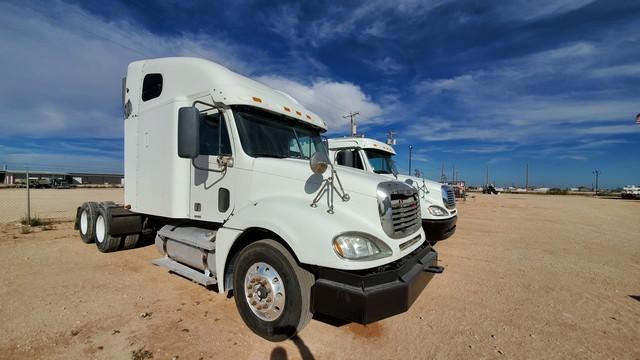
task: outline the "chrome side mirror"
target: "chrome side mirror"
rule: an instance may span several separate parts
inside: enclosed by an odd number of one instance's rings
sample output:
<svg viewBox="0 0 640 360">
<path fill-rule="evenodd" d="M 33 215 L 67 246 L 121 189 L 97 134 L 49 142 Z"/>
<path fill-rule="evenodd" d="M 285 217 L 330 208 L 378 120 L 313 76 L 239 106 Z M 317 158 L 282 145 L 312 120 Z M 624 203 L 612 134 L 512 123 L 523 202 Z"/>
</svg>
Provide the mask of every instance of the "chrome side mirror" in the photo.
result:
<svg viewBox="0 0 640 360">
<path fill-rule="evenodd" d="M 324 173 L 330 165 L 330 161 L 327 155 L 324 151 L 316 151 L 310 158 L 309 162 L 311 170 L 316 174 L 320 175 Z"/>
</svg>

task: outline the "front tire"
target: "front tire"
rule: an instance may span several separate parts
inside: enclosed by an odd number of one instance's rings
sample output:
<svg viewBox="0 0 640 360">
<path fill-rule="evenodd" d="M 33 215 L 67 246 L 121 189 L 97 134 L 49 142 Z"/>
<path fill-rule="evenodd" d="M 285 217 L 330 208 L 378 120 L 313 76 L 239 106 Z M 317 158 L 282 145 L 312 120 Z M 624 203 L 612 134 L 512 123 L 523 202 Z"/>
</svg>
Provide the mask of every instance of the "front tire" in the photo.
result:
<svg viewBox="0 0 640 360">
<path fill-rule="evenodd" d="M 270 341 L 282 341 L 294 336 L 308 324 L 313 315 L 311 311 L 311 288 L 315 280 L 313 274 L 301 268 L 286 248 L 274 240 L 267 239 L 258 241 L 242 249 L 234 266 L 233 273 L 233 286 L 236 305 L 241 316 L 246 325 L 256 334 Z"/>
</svg>

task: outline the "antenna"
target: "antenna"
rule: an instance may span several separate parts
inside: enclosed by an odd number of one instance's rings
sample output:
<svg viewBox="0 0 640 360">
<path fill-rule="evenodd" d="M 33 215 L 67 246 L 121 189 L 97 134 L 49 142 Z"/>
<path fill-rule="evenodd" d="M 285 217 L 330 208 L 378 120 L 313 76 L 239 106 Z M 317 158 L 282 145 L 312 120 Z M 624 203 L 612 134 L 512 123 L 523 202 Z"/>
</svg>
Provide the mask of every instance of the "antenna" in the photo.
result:
<svg viewBox="0 0 640 360">
<path fill-rule="evenodd" d="M 355 136 L 356 134 L 356 125 L 354 119 L 355 116 L 359 115 L 359 112 L 350 112 L 342 117 L 346 119 L 348 118 L 350 119 L 351 127 L 351 136 Z"/>
</svg>

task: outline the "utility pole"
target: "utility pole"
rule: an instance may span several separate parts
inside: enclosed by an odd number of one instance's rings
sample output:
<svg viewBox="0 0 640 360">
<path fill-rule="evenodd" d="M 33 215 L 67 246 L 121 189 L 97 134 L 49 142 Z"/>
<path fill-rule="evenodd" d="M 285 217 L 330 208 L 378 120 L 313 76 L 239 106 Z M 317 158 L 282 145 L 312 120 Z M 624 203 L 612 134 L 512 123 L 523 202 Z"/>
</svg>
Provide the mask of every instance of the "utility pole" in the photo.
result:
<svg viewBox="0 0 640 360">
<path fill-rule="evenodd" d="M 525 192 L 529 191 L 528 190 L 528 163 L 526 163 L 525 176 Z"/>
<path fill-rule="evenodd" d="M 454 183 L 456 180 L 456 175 L 455 177 L 456 172 L 455 169 L 455 165 L 453 165 L 452 168 L 452 179 Z"/>
<path fill-rule="evenodd" d="M 486 178 L 485 185 L 488 185 L 489 183 L 489 166 L 487 163 L 486 168 Z"/>
<path fill-rule="evenodd" d="M 442 183 L 446 182 L 446 177 L 444 171 L 444 169 L 445 165 L 443 160 L 441 168 L 441 175 L 440 182 Z"/>
<path fill-rule="evenodd" d="M 343 118 L 347 119 L 348 118 L 350 119 L 351 127 L 351 136 L 355 136 L 356 134 L 356 125 L 354 119 L 355 116 L 359 115 L 359 112 L 349 112 L 349 113 L 343 116 Z"/>
<path fill-rule="evenodd" d="M 598 194 L 598 188 L 599 174 L 602 173 L 598 170 L 594 170 L 593 173 L 594 175 L 595 173 L 595 196 L 599 195 Z"/>
<path fill-rule="evenodd" d="M 27 202 L 27 223 L 30 227 L 31 224 L 30 211 L 30 189 L 29 170 L 27 166 L 25 173 L 26 177 Z"/>
<path fill-rule="evenodd" d="M 412 154 L 412 150 L 413 146 L 411 145 L 409 145 L 409 172 L 409 176 L 411 176 L 411 166 Z"/>
</svg>

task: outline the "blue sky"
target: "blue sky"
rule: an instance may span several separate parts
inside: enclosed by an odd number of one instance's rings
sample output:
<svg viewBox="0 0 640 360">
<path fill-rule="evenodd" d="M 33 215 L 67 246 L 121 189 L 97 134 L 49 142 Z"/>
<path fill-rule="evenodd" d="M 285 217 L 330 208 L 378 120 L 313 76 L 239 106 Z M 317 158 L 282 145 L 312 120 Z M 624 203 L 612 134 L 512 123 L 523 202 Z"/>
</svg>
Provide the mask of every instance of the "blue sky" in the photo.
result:
<svg viewBox="0 0 640 360">
<path fill-rule="evenodd" d="M 122 172 L 123 125 L 120 104 L 120 81 L 129 62 L 143 58 L 180 55 L 206 57 L 284 91 L 324 117 L 330 127 L 329 136 L 346 134 L 349 125 L 340 115 L 350 111 L 360 111 L 358 131 L 383 141 L 388 130 L 396 132 L 399 169 L 408 171 L 407 145 L 413 145 L 413 167 L 421 169 L 428 177 L 439 178 L 443 161 L 449 178 L 454 165 L 460 178 L 477 185 L 484 181 L 486 164 L 490 167 L 490 180 L 502 185 L 523 185 L 525 163 L 529 163 L 530 183 L 541 186 L 592 186 L 594 168 L 602 171 L 602 186 L 614 187 L 629 183 L 640 183 L 640 127 L 633 122 L 640 109 L 640 3 L 636 1 L 550 0 L 532 1 L 342 1 L 276 2 L 258 1 L 208 2 L 166 1 L 0 2 L 0 69 L 0 163 L 11 167 Z"/>
</svg>

